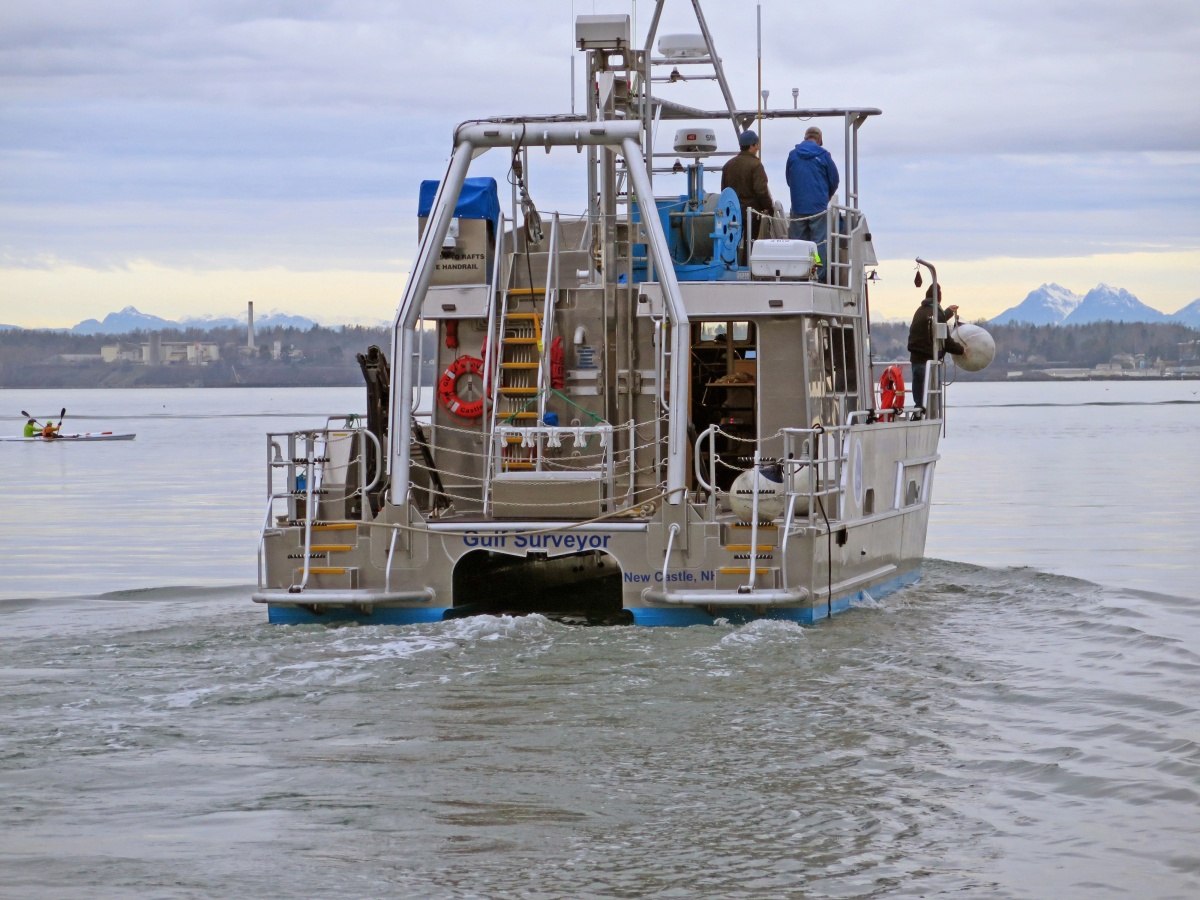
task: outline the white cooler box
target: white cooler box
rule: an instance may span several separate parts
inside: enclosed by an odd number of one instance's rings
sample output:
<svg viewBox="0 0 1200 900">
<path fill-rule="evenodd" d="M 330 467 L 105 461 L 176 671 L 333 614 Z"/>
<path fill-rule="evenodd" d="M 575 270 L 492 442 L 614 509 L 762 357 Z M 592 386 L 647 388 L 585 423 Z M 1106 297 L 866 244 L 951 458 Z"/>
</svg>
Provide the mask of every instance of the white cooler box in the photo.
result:
<svg viewBox="0 0 1200 900">
<path fill-rule="evenodd" d="M 752 278 L 771 279 L 781 278 L 794 279 L 807 279 L 811 277 L 812 269 L 817 263 L 817 245 L 810 241 L 786 239 L 760 239 L 753 242 L 750 255 L 750 269 Z"/>
</svg>

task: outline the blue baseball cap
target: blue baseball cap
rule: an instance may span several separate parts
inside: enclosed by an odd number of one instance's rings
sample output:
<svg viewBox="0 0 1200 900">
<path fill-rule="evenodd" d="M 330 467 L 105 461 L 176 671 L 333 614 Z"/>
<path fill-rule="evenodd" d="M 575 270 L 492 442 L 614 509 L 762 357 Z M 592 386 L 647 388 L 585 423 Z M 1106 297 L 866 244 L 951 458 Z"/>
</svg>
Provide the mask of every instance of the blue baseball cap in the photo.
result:
<svg viewBox="0 0 1200 900">
<path fill-rule="evenodd" d="M 747 148 L 755 144 L 759 143 L 759 138 L 755 131 L 747 129 L 740 134 L 739 143 L 742 148 Z"/>
</svg>

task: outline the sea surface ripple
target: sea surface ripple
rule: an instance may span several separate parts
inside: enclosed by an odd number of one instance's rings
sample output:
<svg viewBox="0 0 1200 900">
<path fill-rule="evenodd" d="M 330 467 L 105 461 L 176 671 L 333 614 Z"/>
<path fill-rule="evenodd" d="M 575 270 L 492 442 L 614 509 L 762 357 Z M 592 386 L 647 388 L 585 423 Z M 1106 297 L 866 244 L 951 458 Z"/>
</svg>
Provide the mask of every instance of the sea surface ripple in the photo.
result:
<svg viewBox="0 0 1200 900">
<path fill-rule="evenodd" d="M 578 628 L 541 618 L 472 618 L 418 627 L 268 627 L 244 588 L 162 589 L 0 604 L 7 663 L 0 671 L 1 895 L 71 897 L 82 884 L 103 896 L 678 897 L 1200 897 L 1200 611 L 1192 600 L 1101 587 L 1060 575 L 932 561 L 921 584 L 809 629 L 776 622 L 680 629 Z"/>
</svg>

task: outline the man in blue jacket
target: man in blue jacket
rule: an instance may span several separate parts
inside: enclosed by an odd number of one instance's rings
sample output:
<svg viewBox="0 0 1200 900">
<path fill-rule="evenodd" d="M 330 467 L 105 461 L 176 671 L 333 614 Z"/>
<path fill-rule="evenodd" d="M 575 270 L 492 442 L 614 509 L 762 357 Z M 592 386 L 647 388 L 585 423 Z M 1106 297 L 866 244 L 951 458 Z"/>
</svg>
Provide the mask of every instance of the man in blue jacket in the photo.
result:
<svg viewBox="0 0 1200 900">
<path fill-rule="evenodd" d="M 825 269 L 827 234 L 826 208 L 836 194 L 840 181 L 838 170 L 829 152 L 822 147 L 822 131 L 814 126 L 806 129 L 804 141 L 793 148 L 788 157 L 786 167 L 786 180 L 791 190 L 791 218 L 789 237 L 816 242 L 822 263 L 817 276 L 823 280 Z"/>
</svg>

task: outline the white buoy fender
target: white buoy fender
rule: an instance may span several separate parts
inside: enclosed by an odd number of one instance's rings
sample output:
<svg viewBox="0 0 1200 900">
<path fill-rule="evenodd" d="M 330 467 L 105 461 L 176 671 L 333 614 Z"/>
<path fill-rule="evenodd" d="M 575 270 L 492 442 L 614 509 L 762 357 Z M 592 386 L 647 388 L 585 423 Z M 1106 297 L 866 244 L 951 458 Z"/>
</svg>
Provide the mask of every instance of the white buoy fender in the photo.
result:
<svg viewBox="0 0 1200 900">
<path fill-rule="evenodd" d="M 965 347 L 965 352 L 954 357 L 955 364 L 965 371 L 976 372 L 984 369 L 991 364 L 995 356 L 995 344 L 991 335 L 982 327 L 972 324 L 961 324 L 953 329 L 952 337 Z"/>
<path fill-rule="evenodd" d="M 783 475 L 778 466 L 765 466 L 757 470 L 752 469 L 744 471 L 736 478 L 730 488 L 729 499 L 730 508 L 739 521 L 746 523 L 752 522 L 754 494 L 758 492 L 758 522 L 768 522 L 783 515 L 786 501 L 786 491 L 783 481 Z"/>
</svg>

